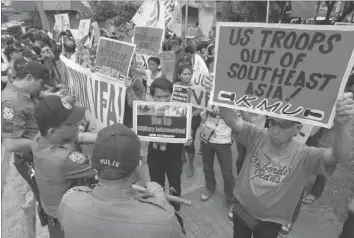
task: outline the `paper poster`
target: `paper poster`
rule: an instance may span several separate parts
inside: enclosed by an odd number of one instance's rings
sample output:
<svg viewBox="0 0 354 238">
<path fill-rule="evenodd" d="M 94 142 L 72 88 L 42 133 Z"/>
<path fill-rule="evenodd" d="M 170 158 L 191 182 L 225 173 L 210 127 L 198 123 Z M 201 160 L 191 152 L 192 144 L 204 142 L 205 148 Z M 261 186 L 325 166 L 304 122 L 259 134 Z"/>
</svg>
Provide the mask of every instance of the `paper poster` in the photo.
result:
<svg viewBox="0 0 354 238">
<path fill-rule="evenodd" d="M 65 31 L 70 29 L 70 22 L 68 14 L 67 13 L 65 14 L 60 14 L 54 15 L 55 21 L 54 30 L 58 32 L 60 32 Z"/>
<path fill-rule="evenodd" d="M 162 51 L 162 45 L 164 30 L 159 28 L 145 27 L 140 27 L 136 26 L 135 29 L 134 40 L 134 44 L 136 44 L 136 48 L 137 52 L 142 53 L 149 55 L 156 55 Z"/>
<path fill-rule="evenodd" d="M 78 37 L 77 35 L 78 39 L 76 40 L 80 40 L 85 36 L 89 34 L 90 27 L 91 21 L 90 19 L 83 19 L 81 20 L 80 21 L 78 31 Z"/>
<path fill-rule="evenodd" d="M 190 104 L 165 102 L 155 102 L 133 101 L 133 130 L 139 137 L 141 141 L 159 142 L 168 143 L 186 143 L 191 134 L 190 135 L 191 123 L 191 113 L 192 109 Z"/>
<path fill-rule="evenodd" d="M 354 27 L 348 27 L 283 24 L 239 23 L 217 23 L 216 49 L 214 71 L 216 80 L 211 100 L 211 104 L 272 116 L 327 128 L 331 127 L 335 113 L 335 104 L 338 97 L 342 94 L 354 63 Z"/>
<path fill-rule="evenodd" d="M 192 84 L 191 89 L 191 99 L 190 101 L 193 107 L 204 109 L 210 109 L 209 100 L 210 100 L 211 90 L 209 85 L 211 85 L 214 83 L 210 81 L 214 79 L 211 78 L 213 77 L 207 76 L 197 71 L 194 71 L 192 76 L 191 83 Z"/>
<path fill-rule="evenodd" d="M 78 103 L 87 108 L 87 119 L 91 121 L 97 131 L 109 125 L 119 123 L 123 123 L 126 89 L 125 85 L 116 81 L 95 73 L 93 73 L 88 69 L 84 68 L 63 56 L 60 56 L 63 70 L 63 80 L 65 85 L 68 86 L 70 94 L 74 95 L 78 97 Z"/>
<path fill-rule="evenodd" d="M 189 87 L 185 86 L 177 85 L 175 84 L 173 88 L 173 94 L 172 92 L 171 102 L 176 102 L 189 103 Z"/>
<path fill-rule="evenodd" d="M 97 73 L 113 78 L 117 79 L 123 82 L 125 77 L 128 77 L 128 73 L 129 69 L 135 49 L 135 45 L 125 42 L 115 40 L 103 37 L 101 37 L 98 44 L 96 59 L 96 63 Z"/>
</svg>

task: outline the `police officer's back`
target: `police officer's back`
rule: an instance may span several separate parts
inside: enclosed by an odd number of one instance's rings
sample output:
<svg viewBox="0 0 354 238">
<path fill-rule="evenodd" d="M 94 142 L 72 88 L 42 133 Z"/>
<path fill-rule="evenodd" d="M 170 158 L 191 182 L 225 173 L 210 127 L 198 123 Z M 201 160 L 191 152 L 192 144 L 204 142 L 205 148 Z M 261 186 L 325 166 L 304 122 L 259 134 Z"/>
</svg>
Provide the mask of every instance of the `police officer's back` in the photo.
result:
<svg viewBox="0 0 354 238">
<path fill-rule="evenodd" d="M 34 116 L 37 122 L 40 133 L 34 140 L 32 146 L 32 150 L 34 158 L 34 168 L 36 175 L 36 179 L 41 196 L 42 205 L 45 211 L 48 215 L 48 226 L 50 237 L 62 237 L 60 233 L 60 225 L 57 220 L 57 210 L 60 202 L 63 196 L 73 185 L 74 179 L 89 177 L 94 178 L 94 172 L 87 156 L 76 150 L 75 143 L 81 143 L 83 137 L 89 135 L 92 139 L 92 144 L 97 135 L 89 133 L 79 133 L 79 124 L 84 117 L 86 108 L 76 106 L 64 98 L 52 95 L 44 98 L 37 104 L 34 110 Z"/>
<path fill-rule="evenodd" d="M 132 188 L 133 178 L 138 168 L 140 157 L 140 142 L 137 136 L 129 129 L 125 126 L 120 124 L 116 124 L 102 129 L 98 134 L 91 159 L 91 163 L 97 173 L 99 184 L 92 190 L 87 187 L 74 187 L 65 194 L 60 204 L 58 213 L 66 238 L 82 237 L 89 238 L 93 237 L 108 238 L 122 237 L 129 238 L 137 238 L 142 237 L 146 238 L 157 237 L 165 238 L 182 236 L 181 229 L 174 214 L 174 208 L 166 201 L 162 187 L 156 183 L 152 182 L 147 184 L 147 188 L 154 197 L 143 199 Z"/>
</svg>

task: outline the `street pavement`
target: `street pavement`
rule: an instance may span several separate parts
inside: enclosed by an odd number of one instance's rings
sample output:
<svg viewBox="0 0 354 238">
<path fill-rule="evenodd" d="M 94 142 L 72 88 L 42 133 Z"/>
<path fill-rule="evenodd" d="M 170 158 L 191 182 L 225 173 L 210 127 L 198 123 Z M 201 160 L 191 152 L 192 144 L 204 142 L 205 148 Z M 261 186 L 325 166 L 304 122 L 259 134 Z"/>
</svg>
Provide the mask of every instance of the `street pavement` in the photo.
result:
<svg viewBox="0 0 354 238">
<path fill-rule="evenodd" d="M 184 219 L 185 228 L 187 233 L 187 238 L 204 238 L 208 237 L 221 238 L 232 237 L 233 233 L 233 224 L 227 217 L 227 208 L 223 190 L 223 180 L 217 158 L 215 156 L 215 175 L 217 183 L 217 187 L 215 192 L 209 200 L 205 202 L 201 202 L 200 198 L 204 184 L 204 178 L 201 155 L 196 154 L 195 162 L 196 168 L 195 175 L 191 178 L 187 178 L 186 174 L 188 163 L 184 164 L 182 179 L 182 197 L 192 201 L 191 207 L 186 206 L 182 206 L 181 213 Z M 327 223 L 320 219 L 318 214 L 314 214 L 304 205 L 302 210 L 294 226 L 292 231 L 288 237 L 291 238 L 338 238 L 338 232 L 335 226 Z M 37 238 L 49 238 L 47 228 L 40 227 L 39 222 L 37 222 Z M 237 149 L 234 142 L 232 149 L 233 155 L 234 175 L 237 181 L 236 168 Z M 196 151 L 200 146 L 200 142 L 198 138 L 196 142 Z M 147 167 L 145 162 L 144 167 L 147 176 L 148 174 Z"/>
</svg>

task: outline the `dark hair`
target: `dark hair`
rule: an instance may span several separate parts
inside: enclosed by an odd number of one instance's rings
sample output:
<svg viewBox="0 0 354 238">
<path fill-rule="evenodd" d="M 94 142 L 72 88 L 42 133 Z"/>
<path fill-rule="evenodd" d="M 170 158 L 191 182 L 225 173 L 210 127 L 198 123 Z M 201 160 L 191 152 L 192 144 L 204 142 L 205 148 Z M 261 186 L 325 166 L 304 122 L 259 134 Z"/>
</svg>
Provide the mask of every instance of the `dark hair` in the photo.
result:
<svg viewBox="0 0 354 238">
<path fill-rule="evenodd" d="M 41 135 L 42 136 L 44 137 L 48 135 L 49 128 L 50 129 L 54 127 L 53 126 L 45 125 L 37 124 L 37 126 Z"/>
<path fill-rule="evenodd" d="M 150 57 L 148 60 L 148 62 L 151 61 L 155 62 L 157 65 L 160 65 L 160 59 L 157 57 Z"/>
<path fill-rule="evenodd" d="M 208 45 L 208 43 L 202 42 L 203 43 L 199 43 L 197 46 L 196 50 L 199 51 L 201 51 L 204 47 L 206 49 Z"/>
<path fill-rule="evenodd" d="M 153 82 L 150 87 L 150 92 L 153 97 L 155 93 L 155 90 L 158 88 L 164 91 L 167 91 L 171 93 L 172 95 L 173 89 L 173 85 L 171 81 L 166 78 L 167 77 L 161 76 L 163 77 L 156 78 Z"/>
<path fill-rule="evenodd" d="M 208 49 L 208 54 L 211 55 L 212 55 L 212 52 L 215 47 L 215 45 L 210 45 Z"/>
<path fill-rule="evenodd" d="M 185 49 L 185 53 L 195 54 L 196 51 L 195 50 L 193 46 L 187 46 Z"/>
<path fill-rule="evenodd" d="M 65 40 L 64 43 L 64 48 L 66 52 L 70 53 L 74 53 L 76 48 L 75 40 L 71 39 L 73 38 L 69 38 Z"/>
<path fill-rule="evenodd" d="M 182 64 L 178 69 L 178 73 L 180 76 L 181 72 L 182 74 L 184 70 L 187 69 L 191 70 L 192 74 L 193 73 L 193 69 L 191 65 L 189 64 Z"/>
</svg>

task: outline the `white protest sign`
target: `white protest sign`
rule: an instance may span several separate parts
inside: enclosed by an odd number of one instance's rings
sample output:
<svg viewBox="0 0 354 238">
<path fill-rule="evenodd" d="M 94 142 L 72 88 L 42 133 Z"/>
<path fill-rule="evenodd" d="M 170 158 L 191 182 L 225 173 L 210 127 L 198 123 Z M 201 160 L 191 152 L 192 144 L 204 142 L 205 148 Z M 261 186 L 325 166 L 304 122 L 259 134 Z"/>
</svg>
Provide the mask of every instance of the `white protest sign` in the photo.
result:
<svg viewBox="0 0 354 238">
<path fill-rule="evenodd" d="M 54 30 L 58 32 L 65 31 L 69 29 L 70 29 L 70 22 L 68 14 L 56 14 L 58 15 L 54 15 L 55 19 L 55 23 Z"/>
<path fill-rule="evenodd" d="M 206 109 L 210 108 L 209 102 L 211 91 L 210 87 L 212 78 L 197 71 L 194 71 L 192 76 L 191 83 L 191 99 L 190 101 L 193 106 L 197 108 Z"/>
<path fill-rule="evenodd" d="M 96 66 L 98 70 L 97 72 L 103 75 L 120 80 L 120 81 L 124 82 L 124 78 L 128 76 L 129 67 L 130 67 L 133 55 L 135 51 L 135 45 L 129 43 L 111 39 L 103 37 L 101 37 L 98 44 L 96 59 Z"/>
<path fill-rule="evenodd" d="M 142 53 L 149 55 L 156 55 L 162 51 L 162 44 L 164 32 L 164 30 L 159 28 L 147 27 L 140 27 L 136 26 L 135 29 L 134 40 L 134 44 L 136 44 L 136 48 L 137 52 Z"/>
<path fill-rule="evenodd" d="M 90 120 L 97 130 L 101 129 L 106 126 L 118 123 L 123 123 L 126 89 L 125 85 L 119 82 L 97 74 L 92 72 L 88 69 L 84 68 L 63 56 L 59 56 L 63 67 L 63 79 L 65 85 L 69 87 L 70 94 L 74 95 L 78 97 L 78 103 L 87 108 L 87 119 Z"/>
<path fill-rule="evenodd" d="M 89 34 L 91 20 L 89 19 L 84 19 L 80 20 L 78 31 L 78 37 L 77 35 L 78 39 L 76 40 L 80 40 L 85 36 Z"/>
<path fill-rule="evenodd" d="M 184 86 L 175 84 L 173 88 L 173 92 L 171 98 L 171 102 L 176 102 L 189 103 L 189 88 L 188 86 Z"/>
</svg>

